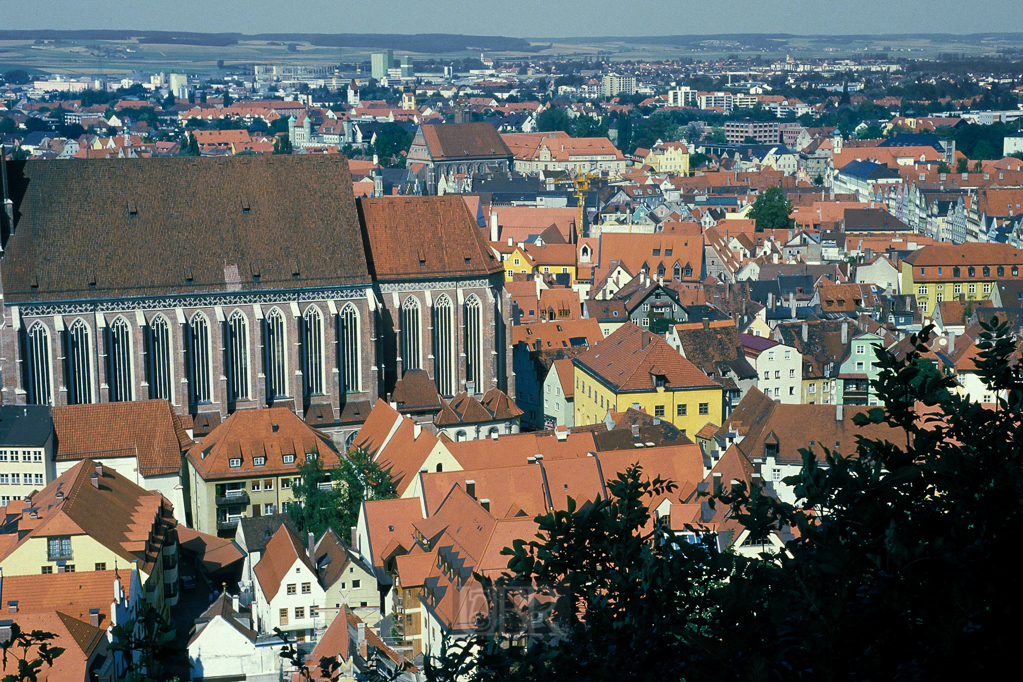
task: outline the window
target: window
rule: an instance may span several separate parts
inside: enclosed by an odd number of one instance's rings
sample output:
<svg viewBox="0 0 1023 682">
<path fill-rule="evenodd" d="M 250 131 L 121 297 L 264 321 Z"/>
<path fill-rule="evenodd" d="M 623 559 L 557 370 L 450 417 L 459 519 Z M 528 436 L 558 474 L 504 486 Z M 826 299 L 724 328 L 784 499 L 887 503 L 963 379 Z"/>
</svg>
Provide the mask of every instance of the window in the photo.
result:
<svg viewBox="0 0 1023 682">
<path fill-rule="evenodd" d="M 229 458 L 229 468 L 237 468 L 241 467 L 242 460 L 239 458 Z"/>
<path fill-rule="evenodd" d="M 68 331 L 68 352 L 67 356 L 68 372 L 68 399 L 71 404 L 85 404 L 93 402 L 93 377 L 92 346 L 89 329 L 85 322 L 79 318 L 74 321 Z"/>
<path fill-rule="evenodd" d="M 999 277 L 1003 277 L 1005 273 L 1005 269 L 1004 266 L 998 266 L 997 269 L 997 276 Z"/>
<path fill-rule="evenodd" d="M 294 612 L 296 620 L 303 619 L 305 618 L 305 607 L 295 607 Z"/>
<path fill-rule="evenodd" d="M 968 293 L 971 294 L 975 294 L 976 292 L 976 284 L 969 284 L 968 287 Z"/>
<path fill-rule="evenodd" d="M 65 536 L 63 537 L 54 537 L 48 538 L 48 560 L 52 561 L 64 559 L 70 559 L 72 556 L 70 537 Z"/>
<path fill-rule="evenodd" d="M 192 316 L 189 327 L 190 337 L 192 392 L 192 400 L 196 403 L 208 403 L 212 401 L 212 370 L 209 322 L 204 313 L 198 312 Z"/>
<path fill-rule="evenodd" d="M 274 483 L 273 479 L 264 479 L 263 484 L 263 490 L 274 490 Z"/>
<path fill-rule="evenodd" d="M 939 290 L 936 294 L 936 301 L 940 303 L 941 302 L 943 301 L 943 293 Z"/>
<path fill-rule="evenodd" d="M 859 355 L 860 355 L 864 354 L 865 350 L 865 344 L 857 344 L 855 347 L 855 353 Z"/>
<path fill-rule="evenodd" d="M 288 395 L 287 369 L 287 346 L 286 323 L 283 313 L 276 307 L 270 310 L 264 321 L 266 368 L 265 366 L 266 380 L 267 400 L 271 401 Z"/>
<path fill-rule="evenodd" d="M 48 565 L 41 567 L 41 574 L 46 575 L 52 574 L 53 572 L 53 567 Z"/>
<path fill-rule="evenodd" d="M 20 480 L 20 476 L 22 476 L 18 473 L 12 473 L 11 476 L 11 484 L 14 485 L 20 485 L 21 481 Z"/>
<path fill-rule="evenodd" d="M 809 383 L 808 393 L 813 394 L 817 393 L 816 392 L 816 384 L 814 383 Z"/>
<path fill-rule="evenodd" d="M 287 625 L 289 621 L 288 616 L 288 608 L 279 608 L 279 617 L 280 625 Z"/>
<path fill-rule="evenodd" d="M 34 476 L 34 484 L 37 485 L 43 485 L 43 474 L 41 473 L 35 473 Z"/>
<path fill-rule="evenodd" d="M 953 284 L 954 294 L 958 294 L 957 295 L 962 293 L 962 285 L 960 284 Z"/>
<path fill-rule="evenodd" d="M 134 391 L 132 347 L 132 333 L 128 323 L 123 316 L 118 316 L 110 326 L 107 334 L 108 360 L 108 375 L 110 400 L 116 402 L 126 402 L 134 399 Z"/>
<path fill-rule="evenodd" d="M 789 378 L 795 378 L 795 370 L 793 369 L 789 369 Z"/>
<path fill-rule="evenodd" d="M 259 480 L 255 480 L 250 483 L 250 487 L 251 491 L 256 492 L 260 491 L 261 489 L 261 483 Z"/>
<path fill-rule="evenodd" d="M 149 351 L 147 355 L 148 365 L 148 374 L 150 386 L 150 398 L 172 400 L 172 367 L 171 363 L 172 353 L 170 329 L 169 321 L 162 315 L 156 315 L 148 327 Z"/>
<path fill-rule="evenodd" d="M 38 451 L 37 451 L 33 453 L 32 460 L 35 463 L 41 463 L 43 460 L 42 452 Z"/>
<path fill-rule="evenodd" d="M 781 470 L 776 468 L 772 470 L 772 480 L 776 482 L 781 480 Z"/>
<path fill-rule="evenodd" d="M 472 295 L 465 300 L 465 342 L 466 364 L 466 380 L 473 382 L 474 391 L 478 393 L 483 392 L 483 374 L 482 370 L 483 350 L 482 317 L 483 307 L 479 297 Z"/>
<path fill-rule="evenodd" d="M 311 583 L 307 582 L 306 583 L 302 583 L 301 588 L 301 593 L 304 595 L 311 594 Z"/>
<path fill-rule="evenodd" d="M 341 374 L 344 383 L 343 390 L 347 393 L 356 393 L 361 391 L 361 349 L 360 322 L 358 312 L 352 303 L 347 303 L 339 314 L 340 336 L 339 348 L 341 353 L 340 364 L 343 370 Z"/>
<path fill-rule="evenodd" d="M 772 363 L 775 359 L 775 354 L 773 351 L 769 351 L 768 354 L 768 361 L 772 361 Z"/>
<path fill-rule="evenodd" d="M 769 380 L 770 378 L 770 373 L 769 371 L 765 371 L 764 374 L 764 380 Z"/>
<path fill-rule="evenodd" d="M 436 383 L 438 391 L 444 396 L 453 396 L 457 391 L 457 374 L 455 356 L 456 341 L 455 337 L 454 310 L 452 302 L 447 295 L 443 294 L 434 303 L 434 336 L 436 363 Z"/>
<path fill-rule="evenodd" d="M 921 296 L 926 296 L 928 293 L 928 288 L 925 286 L 918 286 L 918 295 Z"/>
<path fill-rule="evenodd" d="M 23 451 L 21 454 L 21 461 L 26 463 L 31 461 L 31 455 L 30 451 Z"/>
<path fill-rule="evenodd" d="M 94 570 L 99 571 L 105 571 L 106 569 L 106 563 L 104 562 L 97 562 L 99 563 L 95 563 L 95 565 Z"/>
<path fill-rule="evenodd" d="M 73 573 L 76 572 L 76 566 L 73 564 L 66 564 L 65 567 L 65 572 L 69 573 Z"/>
<path fill-rule="evenodd" d="M 318 616 L 318 606 L 312 604 L 309 608 L 309 617 L 312 618 L 317 618 Z"/>
<path fill-rule="evenodd" d="M 288 584 L 286 588 L 286 594 L 289 595 L 295 595 L 297 592 L 296 593 L 297 585 L 295 584 Z"/>
<path fill-rule="evenodd" d="M 709 403 L 701 402 L 699 405 L 699 415 L 709 415 Z"/>
<path fill-rule="evenodd" d="M 791 358 L 791 351 L 789 350 L 785 350 L 784 353 L 784 359 L 786 360 L 790 360 Z"/>
<path fill-rule="evenodd" d="M 311 304 L 306 310 L 302 318 L 303 326 L 303 349 L 304 359 L 303 376 L 305 384 L 304 391 L 306 396 L 324 394 L 325 379 L 324 374 L 324 354 L 323 321 L 322 314 L 317 306 Z"/>
<path fill-rule="evenodd" d="M 776 379 L 780 379 L 780 370 L 775 370 L 774 374 L 774 378 Z"/>
<path fill-rule="evenodd" d="M 30 404 L 43 405 L 52 405 L 52 374 L 49 331 L 39 320 L 32 324 L 27 333 L 28 385 L 28 400 Z"/>
<path fill-rule="evenodd" d="M 276 505 L 273 503 L 264 503 L 263 506 L 263 515 L 268 516 L 272 515 L 276 513 Z"/>
<path fill-rule="evenodd" d="M 864 371 L 864 369 L 865 365 L 863 361 L 857 361 L 856 364 L 856 371 Z"/>
<path fill-rule="evenodd" d="M 402 362 L 404 371 L 422 368 L 422 362 L 421 349 L 422 345 L 421 328 L 421 309 L 418 301 L 414 296 L 409 296 L 402 305 Z"/>
<path fill-rule="evenodd" d="M 227 328 L 228 337 L 227 341 L 229 373 L 228 371 L 230 397 L 233 401 L 250 399 L 249 340 L 248 323 L 245 316 L 240 310 L 236 310 L 230 316 Z"/>
<path fill-rule="evenodd" d="M 655 417 L 661 417 L 665 416 L 665 405 L 655 405 Z"/>
<path fill-rule="evenodd" d="M 352 583 L 352 589 L 357 589 L 361 588 L 361 580 L 353 580 Z"/>
<path fill-rule="evenodd" d="M 266 457 L 253 457 L 253 465 L 259 467 L 265 466 L 266 461 Z"/>
<path fill-rule="evenodd" d="M 295 460 L 295 455 L 293 454 L 285 454 L 287 455 L 283 455 L 283 463 L 286 464 L 293 464 Z"/>
<path fill-rule="evenodd" d="M 6 473 L 0 473 L 0 485 L 8 485 L 10 481 L 9 480 L 9 475 Z"/>
<path fill-rule="evenodd" d="M 991 292 L 991 284 L 987 283 L 986 282 L 983 286 L 983 293 L 986 294 L 990 294 Z"/>
</svg>

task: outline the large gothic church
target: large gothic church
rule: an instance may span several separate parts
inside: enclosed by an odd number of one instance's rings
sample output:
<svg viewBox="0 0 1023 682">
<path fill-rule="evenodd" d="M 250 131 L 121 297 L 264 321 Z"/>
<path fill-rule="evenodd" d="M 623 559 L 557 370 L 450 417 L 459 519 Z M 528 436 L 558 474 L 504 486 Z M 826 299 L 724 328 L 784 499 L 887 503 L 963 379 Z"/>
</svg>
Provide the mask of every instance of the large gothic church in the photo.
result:
<svg viewBox="0 0 1023 682">
<path fill-rule="evenodd" d="M 286 404 L 313 425 L 342 434 L 356 427 L 377 397 L 386 397 L 406 370 L 427 369 L 441 395 L 480 395 L 493 388 L 507 390 L 507 305 L 501 269 L 460 197 L 393 197 L 356 201 L 344 156 L 258 156 L 254 157 L 8 162 L 3 169 L 2 255 L 0 261 L 4 324 L 0 334 L 2 403 L 59 405 L 164 398 L 182 415 L 192 415 L 197 432 L 206 431 L 237 408 Z"/>
</svg>

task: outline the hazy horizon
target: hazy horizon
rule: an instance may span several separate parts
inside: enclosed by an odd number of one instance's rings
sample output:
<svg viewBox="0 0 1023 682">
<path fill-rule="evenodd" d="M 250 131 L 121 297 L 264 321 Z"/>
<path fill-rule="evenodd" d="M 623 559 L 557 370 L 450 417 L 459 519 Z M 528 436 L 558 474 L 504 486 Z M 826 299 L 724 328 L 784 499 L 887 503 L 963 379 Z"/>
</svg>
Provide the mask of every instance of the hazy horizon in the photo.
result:
<svg viewBox="0 0 1023 682">
<path fill-rule="evenodd" d="M 541 39 L 680 35 L 784 33 L 795 35 L 844 35 L 1013 33 L 1023 31 L 1023 17 L 1017 1 L 991 0 L 973 6 L 949 0 L 908 0 L 898 5 L 883 0 L 862 0 L 857 3 L 840 3 L 833 0 L 777 0 L 757 6 L 743 0 L 720 0 L 713 6 L 676 0 L 521 0 L 479 0 L 470 3 L 463 0 L 380 0 L 372 5 L 346 5 L 325 0 L 309 0 L 293 7 L 269 0 L 225 0 L 215 3 L 197 0 L 105 0 L 90 6 L 102 16 L 83 19 L 80 0 L 9 0 L 3 28 L 13 30 L 79 30 L 96 29 L 258 33 L 336 33 L 395 34 L 439 33 L 501 36 Z"/>
</svg>

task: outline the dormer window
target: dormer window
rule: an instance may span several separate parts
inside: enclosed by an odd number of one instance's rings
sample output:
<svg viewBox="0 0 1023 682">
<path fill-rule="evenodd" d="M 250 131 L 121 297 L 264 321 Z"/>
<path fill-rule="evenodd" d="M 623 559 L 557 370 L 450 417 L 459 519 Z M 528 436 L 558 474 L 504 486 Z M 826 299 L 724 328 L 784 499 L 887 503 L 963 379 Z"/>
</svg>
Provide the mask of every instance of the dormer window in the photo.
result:
<svg viewBox="0 0 1023 682">
<path fill-rule="evenodd" d="M 295 460 L 295 455 L 293 454 L 285 454 L 287 455 L 283 455 L 283 463 L 286 464 L 293 464 Z"/>
<path fill-rule="evenodd" d="M 253 465 L 259 467 L 265 466 L 266 461 L 266 457 L 255 457 L 253 460 Z"/>
<path fill-rule="evenodd" d="M 242 461 L 240 458 L 229 458 L 229 468 L 240 468 Z"/>
</svg>

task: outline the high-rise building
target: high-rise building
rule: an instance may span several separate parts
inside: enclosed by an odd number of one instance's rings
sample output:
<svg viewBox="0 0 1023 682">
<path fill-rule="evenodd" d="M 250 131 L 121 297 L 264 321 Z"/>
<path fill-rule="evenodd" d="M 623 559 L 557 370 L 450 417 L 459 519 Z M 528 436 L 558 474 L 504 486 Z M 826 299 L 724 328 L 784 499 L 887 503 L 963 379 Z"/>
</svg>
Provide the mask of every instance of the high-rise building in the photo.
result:
<svg viewBox="0 0 1023 682">
<path fill-rule="evenodd" d="M 372 78 L 379 80 L 387 77 L 388 71 L 393 63 L 393 50 L 387 50 L 380 53 L 373 53 L 371 56 L 371 74 Z"/>
<path fill-rule="evenodd" d="M 635 93 L 636 85 L 636 80 L 634 76 L 611 73 L 604 76 L 602 82 L 602 94 L 606 97 L 613 97 L 622 94 L 630 95 Z"/>
<path fill-rule="evenodd" d="M 188 82 L 187 75 L 172 73 L 169 78 L 169 87 L 170 91 L 176 98 L 183 99 L 188 98 Z"/>
<path fill-rule="evenodd" d="M 409 54 L 401 57 L 400 71 L 402 78 L 413 78 L 415 73 L 412 58 Z"/>
</svg>

